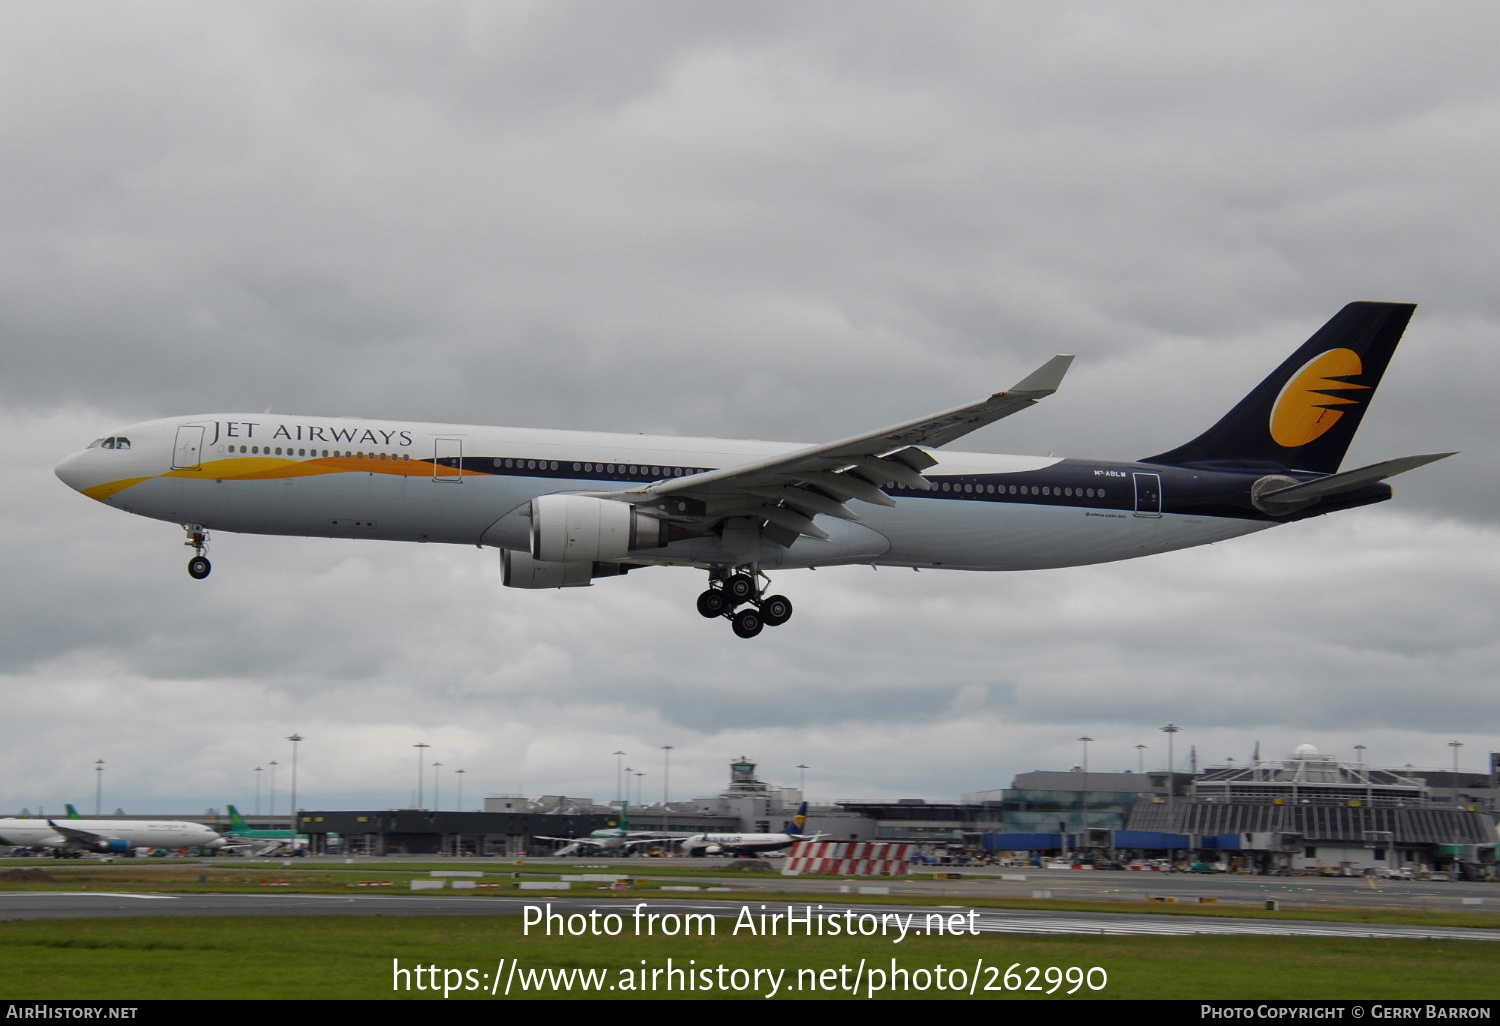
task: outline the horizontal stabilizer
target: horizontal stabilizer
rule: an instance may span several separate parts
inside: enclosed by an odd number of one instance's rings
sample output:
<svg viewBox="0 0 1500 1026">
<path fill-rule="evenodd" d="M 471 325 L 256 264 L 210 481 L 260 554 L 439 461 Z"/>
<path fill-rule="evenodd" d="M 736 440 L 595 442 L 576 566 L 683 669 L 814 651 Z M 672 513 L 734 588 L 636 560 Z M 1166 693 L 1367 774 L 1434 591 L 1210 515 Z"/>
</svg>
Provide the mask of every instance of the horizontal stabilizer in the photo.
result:
<svg viewBox="0 0 1500 1026">
<path fill-rule="evenodd" d="M 1254 504 L 1264 512 L 1289 512 L 1330 496 L 1352 491 L 1451 456 L 1457 453 L 1448 452 L 1402 457 L 1306 482 L 1279 487 L 1274 484 L 1290 479 L 1284 478 L 1261 479 L 1272 487 L 1263 489 L 1258 486 L 1253 493 Z"/>
</svg>

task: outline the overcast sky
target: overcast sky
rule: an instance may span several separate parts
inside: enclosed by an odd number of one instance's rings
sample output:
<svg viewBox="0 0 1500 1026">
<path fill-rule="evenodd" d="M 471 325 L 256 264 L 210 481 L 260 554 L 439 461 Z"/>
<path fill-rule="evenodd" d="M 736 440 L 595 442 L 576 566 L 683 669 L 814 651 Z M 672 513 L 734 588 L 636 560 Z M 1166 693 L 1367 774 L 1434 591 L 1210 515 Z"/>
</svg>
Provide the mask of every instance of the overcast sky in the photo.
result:
<svg viewBox="0 0 1500 1026">
<path fill-rule="evenodd" d="M 302 733 L 298 796 L 306 807 L 396 806 L 414 797 L 417 741 L 441 764 L 445 807 L 464 768 L 465 806 L 497 791 L 614 797 L 617 749 L 659 799 L 668 744 L 673 798 L 717 792 L 741 753 L 788 786 L 806 763 L 809 797 L 952 797 L 1079 761 L 1088 735 L 1093 770 L 1165 765 L 1165 721 L 1208 762 L 1283 754 L 1302 741 L 1382 765 L 1450 765 L 1452 739 L 1472 769 L 1500 745 L 1500 502 L 1497 323 L 1500 11 L 1494 5 L 892 2 L 359 3 L 13 3 L 0 6 L 0 404 L 5 589 L 0 592 L 0 812 L 93 806 L 95 759 L 105 759 L 105 810 L 192 812 L 254 803 L 255 769 L 277 759 L 284 810 L 293 731 Z M 216 535 L 209 581 L 188 579 L 179 529 L 90 503 L 51 476 L 59 458 L 125 423 L 163 415 L 258 410 L 821 442 L 980 398 L 1062 351 L 1079 357 L 1061 393 L 958 444 L 972 450 L 1130 459 L 1175 446 L 1207 426 L 1346 302 L 1360 298 L 1421 303 L 1346 464 L 1453 449 L 1462 455 L 1398 479 L 1396 500 L 1206 548 L 1107 566 L 1000 575 L 845 568 L 777 575 L 797 617 L 749 643 L 692 611 L 702 574 L 661 568 L 563 593 L 503 590 L 494 550 Z"/>
</svg>

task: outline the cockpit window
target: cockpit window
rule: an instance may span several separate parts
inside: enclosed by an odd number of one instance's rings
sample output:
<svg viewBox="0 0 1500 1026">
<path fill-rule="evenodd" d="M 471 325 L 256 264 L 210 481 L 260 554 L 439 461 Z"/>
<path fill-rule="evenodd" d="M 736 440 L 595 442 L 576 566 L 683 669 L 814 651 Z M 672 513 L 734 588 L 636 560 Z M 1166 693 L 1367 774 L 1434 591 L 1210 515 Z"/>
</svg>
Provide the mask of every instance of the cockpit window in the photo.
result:
<svg viewBox="0 0 1500 1026">
<path fill-rule="evenodd" d="M 97 448 L 128 450 L 132 447 L 129 438 L 116 436 L 102 439 L 97 439 L 90 443 L 87 448 Z"/>
<path fill-rule="evenodd" d="M 115 440 L 115 448 L 121 450 L 126 450 L 131 448 L 131 443 L 129 439 L 125 437 L 117 437 Z"/>
<path fill-rule="evenodd" d="M 100 438 L 93 441 L 86 447 L 90 449 L 98 447 L 102 447 L 106 440 L 107 439 Z"/>
</svg>

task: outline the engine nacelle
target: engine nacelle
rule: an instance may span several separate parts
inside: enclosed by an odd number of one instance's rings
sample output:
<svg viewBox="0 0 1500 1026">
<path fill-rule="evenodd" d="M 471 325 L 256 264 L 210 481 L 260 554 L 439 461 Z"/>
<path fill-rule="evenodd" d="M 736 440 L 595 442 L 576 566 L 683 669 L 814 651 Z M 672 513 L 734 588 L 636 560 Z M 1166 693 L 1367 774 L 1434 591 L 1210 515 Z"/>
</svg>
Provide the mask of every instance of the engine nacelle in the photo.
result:
<svg viewBox="0 0 1500 1026">
<path fill-rule="evenodd" d="M 593 579 L 617 576 L 627 573 L 630 567 L 619 563 L 587 562 L 568 563 L 536 560 L 527 552 L 502 549 L 500 554 L 504 587 L 525 589 L 546 589 L 589 586 Z"/>
<path fill-rule="evenodd" d="M 541 496 L 531 501 L 531 557 L 540 561 L 571 564 L 620 561 L 631 551 L 663 547 L 667 542 L 665 521 L 640 511 L 628 503 L 578 495 L 554 494 Z"/>
<path fill-rule="evenodd" d="M 129 841 L 121 838 L 109 838 L 93 845 L 93 850 L 102 853 L 123 853 L 131 850 L 131 845 Z"/>
</svg>

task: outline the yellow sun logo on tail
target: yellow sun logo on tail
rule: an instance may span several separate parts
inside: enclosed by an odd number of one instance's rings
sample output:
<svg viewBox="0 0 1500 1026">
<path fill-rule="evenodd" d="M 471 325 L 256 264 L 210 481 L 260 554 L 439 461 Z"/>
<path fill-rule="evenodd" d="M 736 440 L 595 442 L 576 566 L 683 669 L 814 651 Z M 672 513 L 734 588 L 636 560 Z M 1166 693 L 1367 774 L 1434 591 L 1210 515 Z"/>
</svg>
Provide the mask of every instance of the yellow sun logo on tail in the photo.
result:
<svg viewBox="0 0 1500 1026">
<path fill-rule="evenodd" d="M 1295 448 L 1308 444 L 1325 434 L 1343 415 L 1339 407 L 1360 402 L 1360 398 L 1335 394 L 1342 391 L 1369 390 L 1370 386 L 1355 384 L 1340 379 L 1357 376 L 1363 371 L 1359 354 L 1344 347 L 1324 352 L 1310 361 L 1286 384 L 1273 407 L 1269 425 L 1272 438 L 1280 447 Z"/>
</svg>

